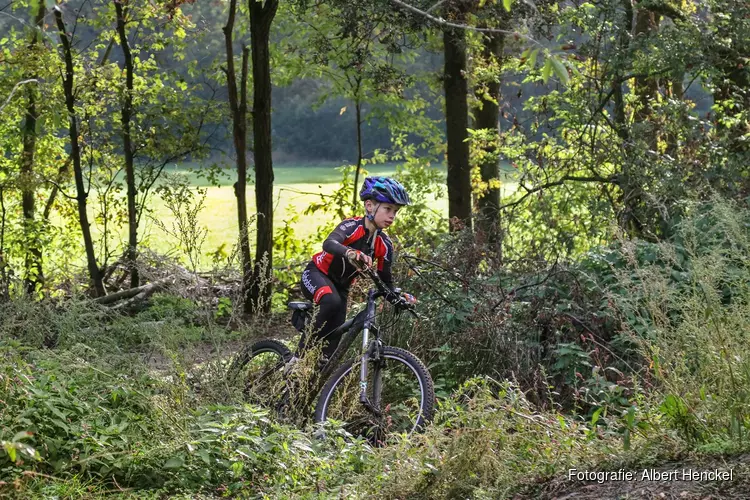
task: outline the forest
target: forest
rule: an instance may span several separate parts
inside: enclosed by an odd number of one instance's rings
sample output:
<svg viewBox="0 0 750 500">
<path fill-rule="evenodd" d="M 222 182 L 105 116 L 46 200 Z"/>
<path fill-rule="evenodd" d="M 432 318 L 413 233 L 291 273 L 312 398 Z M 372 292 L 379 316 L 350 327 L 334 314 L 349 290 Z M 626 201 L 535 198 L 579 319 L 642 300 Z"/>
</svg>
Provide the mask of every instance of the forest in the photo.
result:
<svg viewBox="0 0 750 500">
<path fill-rule="evenodd" d="M 744 0 L 265 0 L 5 0 L 0 3 L 0 409 L 0 498 L 742 498 L 750 489 L 750 143 L 750 5 Z M 304 268 L 341 220 L 366 213 L 358 194 L 367 175 L 390 175 L 404 186 L 411 200 L 387 230 L 394 247 L 393 282 L 417 298 L 412 305 L 383 290 L 378 274 L 364 269 L 348 295 L 353 332 L 330 359 L 296 351 L 300 335 L 312 335 L 300 283 Z M 404 385 L 415 374 L 417 389 Z M 282 360 L 261 361 L 264 352 Z"/>
</svg>

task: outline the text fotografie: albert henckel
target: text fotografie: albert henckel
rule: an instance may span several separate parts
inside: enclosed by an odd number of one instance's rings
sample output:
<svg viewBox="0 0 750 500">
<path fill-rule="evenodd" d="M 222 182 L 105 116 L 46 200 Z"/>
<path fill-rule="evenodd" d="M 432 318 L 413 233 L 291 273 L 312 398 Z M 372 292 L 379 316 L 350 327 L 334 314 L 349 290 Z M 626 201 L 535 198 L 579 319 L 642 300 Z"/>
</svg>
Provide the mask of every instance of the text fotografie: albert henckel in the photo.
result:
<svg viewBox="0 0 750 500">
<path fill-rule="evenodd" d="M 602 483 L 612 481 L 729 481 L 733 480 L 733 469 L 727 470 L 721 470 L 717 469 L 711 470 L 677 469 L 669 470 L 643 469 L 641 472 L 622 469 L 615 471 L 583 471 L 575 469 L 569 469 L 568 474 L 568 480 L 587 481 Z"/>
</svg>

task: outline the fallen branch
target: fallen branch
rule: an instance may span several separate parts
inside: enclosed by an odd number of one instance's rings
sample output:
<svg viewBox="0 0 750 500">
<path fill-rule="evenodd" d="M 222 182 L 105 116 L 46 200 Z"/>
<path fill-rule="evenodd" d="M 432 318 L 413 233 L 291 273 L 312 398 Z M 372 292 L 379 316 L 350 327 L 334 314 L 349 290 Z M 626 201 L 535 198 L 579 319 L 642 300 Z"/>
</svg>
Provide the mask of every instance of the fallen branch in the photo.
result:
<svg viewBox="0 0 750 500">
<path fill-rule="evenodd" d="M 136 305 L 145 301 L 148 297 L 157 292 L 166 289 L 166 281 L 147 284 L 137 289 L 142 289 L 135 296 L 113 307 L 114 310 L 128 309 Z"/>
<path fill-rule="evenodd" d="M 125 290 L 94 299 L 95 302 L 99 304 L 105 305 L 114 303 L 124 299 L 141 296 L 146 297 L 160 290 L 166 289 L 166 284 L 171 280 L 165 279 L 151 283 L 138 287 Z"/>
</svg>

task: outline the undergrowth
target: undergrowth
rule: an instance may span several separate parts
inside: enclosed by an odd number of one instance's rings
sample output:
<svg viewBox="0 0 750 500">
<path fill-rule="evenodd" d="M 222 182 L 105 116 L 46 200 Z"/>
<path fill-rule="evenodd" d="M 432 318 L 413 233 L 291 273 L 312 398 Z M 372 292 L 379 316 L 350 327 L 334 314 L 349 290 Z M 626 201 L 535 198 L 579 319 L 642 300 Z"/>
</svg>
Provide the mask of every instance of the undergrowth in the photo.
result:
<svg viewBox="0 0 750 500">
<path fill-rule="evenodd" d="M 143 312 L 129 317 L 84 300 L 34 303 L 17 299 L 0 305 L 0 496 L 24 498 L 94 498 L 115 495 L 142 498 L 316 498 L 367 497 L 390 498 L 494 498 L 535 495 L 538 485 L 570 469 L 649 466 L 695 453 L 738 453 L 747 450 L 750 312 L 750 217 L 745 209 L 716 200 L 691 207 L 669 241 L 650 242 L 621 239 L 607 247 L 593 250 L 580 260 L 534 270 L 525 262 L 494 272 L 487 254 L 465 255 L 462 264 L 478 258 L 474 272 L 434 268 L 440 255 L 426 256 L 407 283 L 418 289 L 423 320 L 394 322 L 385 340 L 408 347 L 429 363 L 438 391 L 438 413 L 424 433 L 376 448 L 350 437 L 333 425 L 321 440 L 301 411 L 284 420 L 268 409 L 245 402 L 241 389 L 225 377 L 231 359 L 250 338 L 279 335 L 282 330 L 255 331 L 249 325 L 234 331 L 215 323 L 204 302 L 161 295 Z M 441 289 L 432 289 L 425 283 L 440 279 Z M 450 253 L 460 235 L 441 250 Z"/>
</svg>

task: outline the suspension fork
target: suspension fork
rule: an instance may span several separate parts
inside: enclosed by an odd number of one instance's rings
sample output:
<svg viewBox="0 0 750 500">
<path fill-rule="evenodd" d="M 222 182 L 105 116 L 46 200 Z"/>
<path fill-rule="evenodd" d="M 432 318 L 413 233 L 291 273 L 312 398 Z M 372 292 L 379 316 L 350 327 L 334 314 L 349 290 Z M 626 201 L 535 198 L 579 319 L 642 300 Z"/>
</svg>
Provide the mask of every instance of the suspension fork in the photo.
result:
<svg viewBox="0 0 750 500">
<path fill-rule="evenodd" d="M 371 411 L 379 415 L 379 410 L 372 405 L 367 396 L 367 389 L 368 385 L 367 381 L 368 371 L 367 361 L 372 356 L 378 359 L 380 352 L 380 341 L 376 335 L 376 340 L 370 343 L 369 336 L 370 331 L 373 326 L 375 315 L 375 299 L 376 291 L 370 290 L 368 294 L 367 311 L 363 326 L 362 337 L 362 351 L 360 371 L 360 392 L 359 401 Z"/>
</svg>

